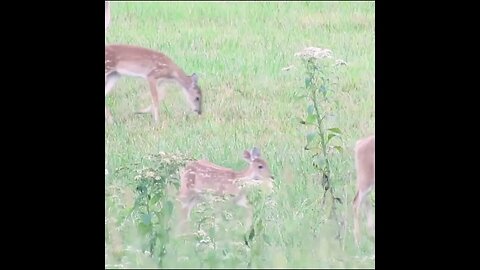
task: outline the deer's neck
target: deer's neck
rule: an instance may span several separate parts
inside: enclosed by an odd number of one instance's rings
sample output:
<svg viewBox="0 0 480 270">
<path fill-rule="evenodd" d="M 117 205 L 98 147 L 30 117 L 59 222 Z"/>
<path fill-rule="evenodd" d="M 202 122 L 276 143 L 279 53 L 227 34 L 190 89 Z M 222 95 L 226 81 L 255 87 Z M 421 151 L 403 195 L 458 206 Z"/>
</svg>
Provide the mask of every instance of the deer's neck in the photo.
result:
<svg viewBox="0 0 480 270">
<path fill-rule="evenodd" d="M 236 179 L 243 179 L 247 178 L 250 174 L 250 168 L 245 168 L 244 170 L 236 172 L 234 172 L 235 178 Z"/>
<path fill-rule="evenodd" d="M 186 90 L 190 89 L 190 87 L 192 83 L 192 79 L 187 75 L 185 73 L 181 68 L 175 68 L 177 69 L 173 72 L 173 76 L 172 76 L 175 81 Z"/>
</svg>

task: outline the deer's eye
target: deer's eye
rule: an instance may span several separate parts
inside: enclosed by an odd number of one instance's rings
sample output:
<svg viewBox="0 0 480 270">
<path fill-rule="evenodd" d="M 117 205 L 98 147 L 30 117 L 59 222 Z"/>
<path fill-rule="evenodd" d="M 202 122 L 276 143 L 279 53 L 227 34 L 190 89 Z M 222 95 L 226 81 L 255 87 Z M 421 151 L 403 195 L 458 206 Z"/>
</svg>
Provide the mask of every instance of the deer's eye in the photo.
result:
<svg viewBox="0 0 480 270">
<path fill-rule="evenodd" d="M 261 169 L 264 167 L 261 165 L 259 165 L 258 168 Z"/>
<path fill-rule="evenodd" d="M 195 101 L 199 101 L 199 99 L 201 98 L 197 97 L 196 96 Z"/>
</svg>

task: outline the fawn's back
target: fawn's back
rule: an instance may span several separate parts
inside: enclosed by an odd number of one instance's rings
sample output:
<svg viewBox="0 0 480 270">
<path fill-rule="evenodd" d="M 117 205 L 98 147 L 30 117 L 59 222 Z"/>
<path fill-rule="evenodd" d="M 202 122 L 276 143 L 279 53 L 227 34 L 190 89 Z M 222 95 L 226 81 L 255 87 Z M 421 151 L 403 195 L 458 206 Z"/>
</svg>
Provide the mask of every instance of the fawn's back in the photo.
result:
<svg viewBox="0 0 480 270">
<path fill-rule="evenodd" d="M 180 192 L 184 195 L 192 192 L 199 193 L 207 191 L 212 191 L 217 194 L 223 194 L 238 195 L 241 190 L 241 186 L 245 184 L 257 184 L 274 179 L 266 161 L 260 158 L 260 151 L 254 147 L 251 151 L 244 150 L 244 158 L 249 163 L 248 167 L 241 171 L 235 171 L 232 169 L 217 165 L 205 160 L 200 160 L 188 163 L 182 173 L 182 183 Z"/>
<path fill-rule="evenodd" d="M 146 48 L 128 45 L 105 45 L 105 73 L 108 74 L 113 72 L 117 72 L 121 75 L 132 76 L 145 78 L 152 76 L 155 78 L 170 78 L 177 77 L 179 72 L 178 68 L 171 59 L 162 53 Z"/>
<path fill-rule="evenodd" d="M 236 172 L 231 169 L 219 166 L 205 160 L 199 160 L 188 164 L 185 168 L 183 174 L 183 182 L 182 191 L 185 192 L 190 190 L 194 190 L 198 192 L 209 191 L 219 194 L 229 194 L 236 195 L 239 191 L 236 182 L 238 181 Z"/>
</svg>

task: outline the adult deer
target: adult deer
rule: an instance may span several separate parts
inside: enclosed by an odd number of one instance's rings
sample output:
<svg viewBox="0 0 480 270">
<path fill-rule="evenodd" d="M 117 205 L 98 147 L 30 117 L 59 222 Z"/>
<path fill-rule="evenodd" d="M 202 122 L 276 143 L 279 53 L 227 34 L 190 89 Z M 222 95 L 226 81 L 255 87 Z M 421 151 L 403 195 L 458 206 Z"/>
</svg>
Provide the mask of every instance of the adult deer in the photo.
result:
<svg viewBox="0 0 480 270">
<path fill-rule="evenodd" d="M 105 34 L 109 26 L 110 22 L 110 3 L 109 1 L 105 1 Z"/>
<path fill-rule="evenodd" d="M 374 232 L 374 223 L 371 205 L 367 197 L 373 189 L 375 184 L 375 135 L 373 135 L 357 140 L 355 147 L 355 164 L 357 179 L 356 195 L 353 201 L 354 217 L 354 235 L 357 246 L 359 246 L 360 232 L 360 228 L 359 221 L 362 207 L 365 203 L 367 207 L 368 223 L 368 228 Z"/>
<path fill-rule="evenodd" d="M 195 205 L 200 202 L 202 194 L 209 191 L 216 195 L 229 195 L 233 196 L 233 202 L 237 205 L 246 208 L 248 212 L 247 228 L 252 225 L 253 211 L 248 201 L 244 186 L 252 184 L 254 185 L 265 184 L 272 192 L 273 188 L 273 177 L 266 161 L 261 158 L 260 150 L 255 147 L 250 151 L 245 150 L 243 157 L 250 165 L 242 171 L 235 171 L 229 168 L 222 167 L 204 160 L 193 161 L 186 165 L 181 174 L 181 184 L 179 194 L 179 199 L 182 205 L 181 216 L 183 225 L 190 220 L 190 214 Z"/>
<path fill-rule="evenodd" d="M 150 49 L 128 45 L 106 45 L 105 48 L 105 98 L 121 76 L 139 77 L 144 79 L 148 82 L 150 90 L 152 104 L 145 109 L 139 111 L 138 113 L 152 113 L 154 121 L 158 123 L 158 105 L 165 95 L 164 90 L 160 87 L 164 82 L 173 81 L 180 85 L 192 110 L 198 114 L 202 114 L 202 94 L 201 89 L 198 84 L 198 77 L 194 72 L 190 77 L 165 54 Z M 105 105 L 105 116 L 108 122 L 113 122 L 109 109 Z"/>
</svg>

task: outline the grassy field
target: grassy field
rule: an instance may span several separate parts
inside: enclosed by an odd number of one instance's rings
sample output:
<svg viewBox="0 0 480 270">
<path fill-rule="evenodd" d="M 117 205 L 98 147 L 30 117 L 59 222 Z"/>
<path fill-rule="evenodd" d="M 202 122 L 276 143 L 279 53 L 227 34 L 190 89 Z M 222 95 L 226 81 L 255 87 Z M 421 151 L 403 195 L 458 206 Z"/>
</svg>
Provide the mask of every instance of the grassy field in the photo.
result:
<svg viewBox="0 0 480 270">
<path fill-rule="evenodd" d="M 375 239 L 364 232 L 360 248 L 353 241 L 351 203 L 355 194 L 355 176 L 352 153 L 354 142 L 359 138 L 375 132 L 375 6 L 372 2 L 114 2 L 111 6 L 112 20 L 105 42 L 138 45 L 155 49 L 168 55 L 188 74 L 197 73 L 204 97 L 203 114 L 199 117 L 191 115 L 182 94 L 176 85 L 167 87 L 167 94 L 160 106 L 160 124 L 154 125 L 151 115 L 136 115 L 132 113 L 150 104 L 147 82 L 134 78 L 121 78 L 106 100 L 116 123 L 105 127 L 106 166 L 110 172 L 105 178 L 106 199 L 105 210 L 105 266 L 109 268 L 138 267 L 178 268 L 183 267 L 232 267 L 236 268 L 305 267 L 325 268 L 338 267 L 375 268 Z M 215 224 L 191 237 L 177 237 L 174 232 L 178 207 L 174 205 L 172 214 L 164 217 L 162 228 L 173 228 L 161 232 L 153 256 L 143 250 L 149 238 L 139 229 L 138 218 L 129 214 L 137 197 L 133 178 L 139 172 L 132 169 L 148 166 L 143 160 L 148 155 L 161 153 L 208 159 L 212 162 L 239 170 L 247 166 L 242 157 L 243 150 L 258 146 L 275 176 L 275 192 L 255 215 L 263 221 L 262 229 L 249 247 L 245 245 L 236 220 L 242 220 L 242 210 L 229 208 L 231 220 L 214 219 Z M 308 100 L 295 98 L 305 90 L 305 69 L 295 53 L 309 46 L 331 49 L 334 55 L 348 63 L 332 96 L 335 123 L 343 132 L 344 152 L 332 158 L 335 192 L 344 202 L 337 210 L 340 220 L 339 224 L 327 218 L 329 209 L 320 205 L 323 194 L 310 153 L 304 149 L 309 128 L 298 123 L 298 118 L 305 118 Z M 194 215 L 198 224 L 202 215 L 200 209 Z M 175 190 L 167 192 L 172 199 Z M 288 66 L 294 66 L 287 71 L 281 69 Z M 341 237 L 336 239 L 338 229 Z"/>
</svg>

